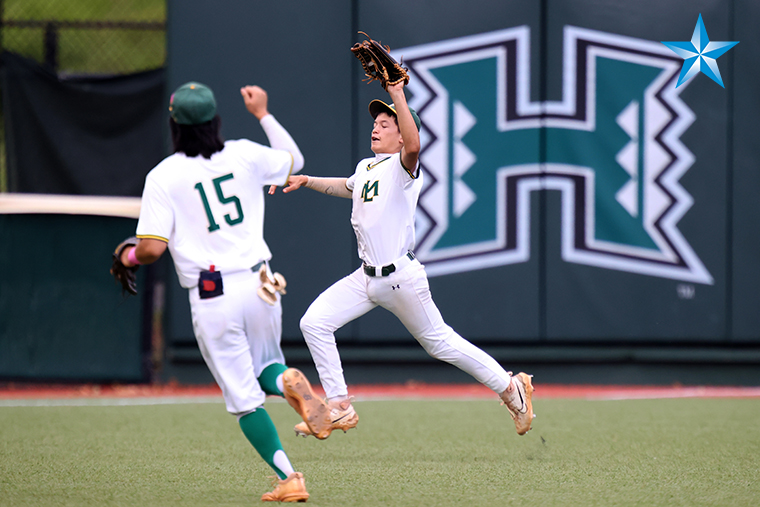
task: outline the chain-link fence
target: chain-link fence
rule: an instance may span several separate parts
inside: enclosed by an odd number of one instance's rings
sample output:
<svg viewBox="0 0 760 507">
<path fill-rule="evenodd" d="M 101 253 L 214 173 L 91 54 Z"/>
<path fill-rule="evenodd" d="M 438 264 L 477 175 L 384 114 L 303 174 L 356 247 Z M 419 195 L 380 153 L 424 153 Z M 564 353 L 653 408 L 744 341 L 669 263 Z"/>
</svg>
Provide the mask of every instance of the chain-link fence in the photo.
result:
<svg viewBox="0 0 760 507">
<path fill-rule="evenodd" d="M 77 75 L 105 75 L 126 74 L 164 67 L 166 56 L 166 0 L 0 0 L 0 49 L 34 59 L 62 77 Z M 7 183 L 4 120 L 0 104 L 0 192 L 7 192 Z"/>
<path fill-rule="evenodd" d="M 4 51 L 11 51 L 36 60 L 63 75 L 80 74 L 123 74 L 158 68 L 164 65 L 166 54 L 165 32 L 166 0 L 0 0 L 0 43 Z"/>
</svg>

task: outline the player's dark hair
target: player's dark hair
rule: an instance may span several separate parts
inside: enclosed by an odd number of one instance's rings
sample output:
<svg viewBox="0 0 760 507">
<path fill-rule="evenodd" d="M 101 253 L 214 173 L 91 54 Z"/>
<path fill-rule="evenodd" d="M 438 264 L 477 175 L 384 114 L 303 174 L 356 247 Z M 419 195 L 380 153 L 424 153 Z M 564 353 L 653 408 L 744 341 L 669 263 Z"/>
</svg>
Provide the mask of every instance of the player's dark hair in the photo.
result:
<svg viewBox="0 0 760 507">
<path fill-rule="evenodd" d="M 220 135 L 221 119 L 217 114 L 211 121 L 197 125 L 184 125 L 176 123 L 173 118 L 169 118 L 173 149 L 173 153 L 181 152 L 191 158 L 200 155 L 209 160 L 213 154 L 220 151 L 224 148 L 224 142 Z"/>
<path fill-rule="evenodd" d="M 398 120 L 397 115 L 392 113 L 388 111 L 381 111 L 387 114 L 388 116 L 392 117 L 394 121 L 396 126 L 398 127 Z M 378 114 L 379 116 L 379 113 Z"/>
</svg>

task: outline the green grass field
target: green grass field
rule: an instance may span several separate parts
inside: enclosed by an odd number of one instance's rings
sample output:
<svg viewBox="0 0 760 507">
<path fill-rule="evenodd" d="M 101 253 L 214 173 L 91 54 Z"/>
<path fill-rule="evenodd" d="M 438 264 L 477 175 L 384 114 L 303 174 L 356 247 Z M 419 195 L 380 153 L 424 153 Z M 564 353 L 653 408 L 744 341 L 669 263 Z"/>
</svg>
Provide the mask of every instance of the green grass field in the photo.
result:
<svg viewBox="0 0 760 507">
<path fill-rule="evenodd" d="M 306 477 L 311 505 L 322 506 L 755 506 L 760 505 L 760 399 L 698 399 L 607 401 L 537 399 L 534 429 L 523 438 L 516 435 L 506 410 L 495 401 L 365 401 L 355 403 L 361 418 L 359 426 L 345 434 L 338 432 L 325 441 L 296 438 L 291 427 L 300 420 L 285 402 L 267 402 L 267 408 L 276 424 L 291 460 Z M 260 504 L 259 496 L 269 489 L 269 470 L 251 448 L 221 403 L 184 405 L 79 407 L 0 407 L 0 506 L 84 505 L 191 506 Z"/>
</svg>

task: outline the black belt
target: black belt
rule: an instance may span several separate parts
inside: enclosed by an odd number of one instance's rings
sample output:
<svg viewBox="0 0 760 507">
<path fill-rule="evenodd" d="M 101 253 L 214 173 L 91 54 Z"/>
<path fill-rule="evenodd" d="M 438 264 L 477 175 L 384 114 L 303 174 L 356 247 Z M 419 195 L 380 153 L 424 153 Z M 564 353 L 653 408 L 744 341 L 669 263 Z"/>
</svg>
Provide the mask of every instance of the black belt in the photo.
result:
<svg viewBox="0 0 760 507">
<path fill-rule="evenodd" d="M 392 263 L 386 266 L 378 267 L 370 266 L 366 264 L 363 265 L 363 269 L 366 275 L 373 277 L 378 276 L 386 277 L 396 271 L 396 266 Z M 414 260 L 415 258 L 414 254 L 409 250 L 406 255 L 410 260 Z M 378 275 L 378 270 L 380 271 L 380 275 Z"/>
</svg>

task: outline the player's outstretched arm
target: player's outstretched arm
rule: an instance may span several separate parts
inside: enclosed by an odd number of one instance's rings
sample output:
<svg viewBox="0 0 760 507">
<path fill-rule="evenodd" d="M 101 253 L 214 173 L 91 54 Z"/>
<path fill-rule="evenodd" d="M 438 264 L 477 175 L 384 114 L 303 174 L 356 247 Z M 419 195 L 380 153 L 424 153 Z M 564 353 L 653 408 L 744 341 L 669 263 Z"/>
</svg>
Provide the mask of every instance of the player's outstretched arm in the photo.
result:
<svg viewBox="0 0 760 507">
<path fill-rule="evenodd" d="M 289 179 L 286 187 L 282 188 L 284 193 L 288 193 L 302 187 L 306 187 L 324 194 L 347 198 L 351 198 L 352 192 L 346 186 L 347 178 L 335 178 L 317 177 L 302 175 L 292 175 Z"/>
<path fill-rule="evenodd" d="M 416 169 L 420 151 L 420 142 L 419 133 L 413 118 L 409 111 L 404 91 L 404 83 L 403 81 L 394 85 L 389 85 L 387 90 L 395 106 L 400 133 L 404 143 L 400 154 L 403 165 L 410 170 Z"/>
</svg>

